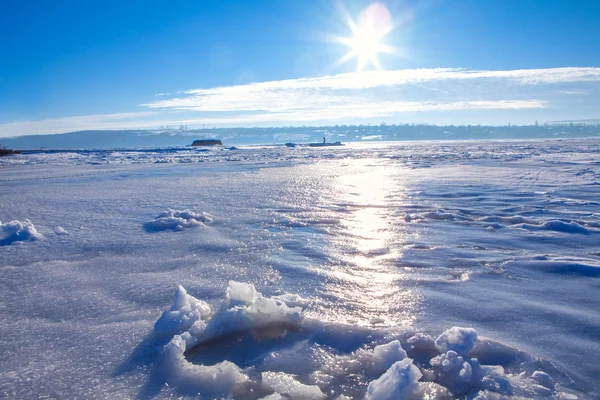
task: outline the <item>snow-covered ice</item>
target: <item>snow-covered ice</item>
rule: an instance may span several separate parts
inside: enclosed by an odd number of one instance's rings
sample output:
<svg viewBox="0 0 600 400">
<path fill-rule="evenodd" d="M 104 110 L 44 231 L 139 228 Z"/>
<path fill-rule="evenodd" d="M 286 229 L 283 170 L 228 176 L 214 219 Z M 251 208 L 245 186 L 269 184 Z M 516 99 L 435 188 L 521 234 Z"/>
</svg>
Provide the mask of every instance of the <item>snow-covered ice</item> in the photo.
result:
<svg viewBox="0 0 600 400">
<path fill-rule="evenodd" d="M 251 146 L 197 151 L 193 149 L 54 152 L 0 158 L 0 398 L 179 398 L 288 399 L 505 398 L 592 399 L 600 397 L 600 296 L 600 140 L 508 141 L 355 144 L 321 149 Z"/>
<path fill-rule="evenodd" d="M 35 240 L 41 237 L 41 236 L 29 219 L 24 219 L 23 221 L 13 220 L 6 223 L 0 222 L 0 246 L 13 244 L 13 243 L 21 241 L 28 241 Z"/>
</svg>

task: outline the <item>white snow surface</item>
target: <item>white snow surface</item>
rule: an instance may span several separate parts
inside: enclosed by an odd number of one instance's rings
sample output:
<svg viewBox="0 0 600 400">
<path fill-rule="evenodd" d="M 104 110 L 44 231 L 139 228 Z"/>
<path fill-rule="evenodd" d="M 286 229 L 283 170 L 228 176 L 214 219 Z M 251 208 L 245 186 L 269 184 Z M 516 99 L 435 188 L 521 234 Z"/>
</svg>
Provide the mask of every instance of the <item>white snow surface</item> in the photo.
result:
<svg viewBox="0 0 600 400">
<path fill-rule="evenodd" d="M 236 149 L 91 151 L 26 154 L 0 158 L 0 284 L 0 398 L 183 398 L 284 399 L 297 398 L 356 399 L 367 398 L 591 399 L 600 398 L 600 344 L 600 139 L 505 142 L 445 142 L 354 144 L 338 148 L 241 147 Z"/>
</svg>

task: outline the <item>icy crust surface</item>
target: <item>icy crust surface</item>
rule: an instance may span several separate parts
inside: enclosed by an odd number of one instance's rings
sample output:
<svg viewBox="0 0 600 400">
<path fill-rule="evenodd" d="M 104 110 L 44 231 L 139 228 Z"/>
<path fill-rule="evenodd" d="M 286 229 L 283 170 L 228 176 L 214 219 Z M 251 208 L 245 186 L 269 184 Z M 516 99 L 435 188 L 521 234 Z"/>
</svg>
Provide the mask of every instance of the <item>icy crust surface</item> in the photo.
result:
<svg viewBox="0 0 600 400">
<path fill-rule="evenodd" d="M 575 398 L 553 380 L 551 373 L 564 381 L 564 375 L 554 368 L 543 371 L 544 361 L 487 339 L 480 339 L 473 328 L 453 327 L 443 332 L 436 338 L 409 330 L 402 332 L 364 330 L 357 335 L 359 348 L 349 353 L 341 352 L 343 338 L 334 336 L 349 329 L 342 326 L 332 326 L 304 316 L 301 308 L 288 305 L 282 298 L 296 304 L 298 297 L 288 294 L 272 298 L 263 296 L 252 284 L 230 281 L 223 301 L 215 310 L 207 303 L 188 294 L 181 285 L 177 288 L 173 305 L 162 314 L 154 326 L 155 335 L 168 337 L 155 363 L 154 377 L 162 381 L 179 395 L 193 396 L 198 394 L 201 398 L 278 399 L 366 399 L 370 400 L 475 398 L 491 399 L 511 397 L 524 398 Z M 215 346 L 226 358 L 229 346 L 248 340 L 267 350 L 256 354 L 251 366 L 244 367 L 227 360 L 202 365 L 202 352 L 209 352 Z M 479 361 L 478 356 L 491 364 L 487 365 Z"/>
<path fill-rule="evenodd" d="M 4 223 L 0 222 L 0 246 L 9 245 L 17 242 L 26 241 L 32 241 L 41 238 L 42 236 L 36 229 L 29 219 L 22 220 L 24 221 L 14 220 Z"/>
<path fill-rule="evenodd" d="M 212 222 L 213 218 L 210 214 L 203 212 L 195 212 L 188 210 L 178 210 L 168 209 L 161 213 L 153 220 L 149 221 L 144 224 L 144 228 L 149 232 L 157 232 L 166 230 L 179 231 L 188 228 L 203 226 Z"/>
<path fill-rule="evenodd" d="M 565 398 L 594 399 L 600 397 L 600 310 L 597 281 L 600 276 L 600 140 L 520 142 L 402 143 L 358 145 L 316 150 L 266 147 L 204 152 L 139 151 L 62 153 L 12 156 L 0 158 L 0 221 L 18 220 L 16 232 L 32 233 L 24 219 L 28 217 L 41 239 L 5 242 L 0 250 L 0 398 L 198 398 L 227 398 L 225 392 L 239 399 L 252 392 L 256 397 L 291 398 L 262 383 L 263 372 L 289 383 L 288 376 L 305 386 L 316 386 L 328 398 L 364 398 L 370 383 L 380 378 L 395 363 L 409 358 L 423 376 L 418 381 L 426 399 L 446 393 L 459 398 Z M 167 209 L 214 215 L 214 221 L 173 232 L 173 227 L 157 232 L 142 227 Z M 186 388 L 186 377 L 217 366 L 223 377 L 213 395 L 207 379 Z M 277 311 L 285 321 L 272 324 L 271 306 L 261 298 L 304 309 L 300 314 Z M 467 346 L 468 332 L 450 330 L 453 326 L 474 328 L 478 334 L 475 346 L 467 353 L 454 345 Z M 256 288 L 233 288 L 227 301 L 228 281 L 255 283 Z M 172 304 L 172 297 L 181 283 L 188 291 Z M 167 352 L 165 347 L 177 335 L 181 336 Z M 0 238 L 13 237 L 10 228 Z M 150 164 L 162 158 L 169 164 Z M 164 307 L 168 313 L 157 323 Z"/>
<path fill-rule="evenodd" d="M 494 140 L 478 142 L 476 146 L 466 141 L 438 141 L 388 142 L 384 144 L 375 142 L 348 142 L 345 146 L 321 148 L 300 147 L 288 148 L 282 145 L 268 146 L 255 146 L 223 147 L 207 149 L 175 148 L 92 150 L 83 150 L 61 152 L 52 150 L 33 154 L 23 154 L 0 158 L 0 165 L 108 165 L 153 164 L 160 166 L 178 164 L 188 165 L 227 162 L 257 162 L 273 160 L 300 161 L 306 160 L 317 161 L 325 159 L 370 158 L 376 152 L 378 157 L 409 162 L 417 166 L 434 162 L 476 160 L 514 161 L 552 156 L 557 158 L 564 155 L 599 152 L 599 147 L 597 139 L 569 139 L 569 146 L 562 146 L 563 142 L 552 140 L 523 141 L 515 140 L 506 141 Z M 582 171 L 582 175 L 586 174 L 593 176 L 594 171 Z M 419 158 L 415 159 L 414 153 L 420 154 Z"/>
</svg>

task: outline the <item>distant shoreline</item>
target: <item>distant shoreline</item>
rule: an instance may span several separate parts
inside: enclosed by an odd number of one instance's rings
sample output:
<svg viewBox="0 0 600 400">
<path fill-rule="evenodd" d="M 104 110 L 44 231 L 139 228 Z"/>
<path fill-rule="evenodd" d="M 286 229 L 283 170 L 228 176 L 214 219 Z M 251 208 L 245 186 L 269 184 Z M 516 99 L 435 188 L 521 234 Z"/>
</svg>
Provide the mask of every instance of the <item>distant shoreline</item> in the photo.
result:
<svg viewBox="0 0 600 400">
<path fill-rule="evenodd" d="M 450 144 L 483 142 L 486 143 L 517 143 L 522 142 L 527 143 L 553 141 L 600 141 L 600 136 L 591 136 L 589 137 L 570 137 L 566 138 L 558 137 L 549 138 L 495 139 L 433 139 L 411 140 L 378 140 L 348 141 L 343 144 L 351 147 L 358 145 L 378 145 L 409 144 L 446 143 Z M 30 155 L 35 154 L 78 153 L 124 152 L 136 152 L 140 153 L 194 151 L 202 152 L 209 151 L 210 147 L 193 147 L 189 145 L 183 146 L 156 146 L 93 148 L 57 148 L 35 149 L 23 149 L 15 150 L 12 154 Z M 234 150 L 246 148 L 265 147 L 277 147 L 288 148 L 291 150 L 297 147 L 289 147 L 284 143 L 258 143 L 254 144 L 249 144 L 235 145 Z M 298 148 L 318 150 L 321 146 L 310 146 L 310 143 L 296 143 Z M 231 150 L 233 145 L 224 145 L 222 149 Z M 345 146 L 324 146 L 328 149 Z"/>
</svg>

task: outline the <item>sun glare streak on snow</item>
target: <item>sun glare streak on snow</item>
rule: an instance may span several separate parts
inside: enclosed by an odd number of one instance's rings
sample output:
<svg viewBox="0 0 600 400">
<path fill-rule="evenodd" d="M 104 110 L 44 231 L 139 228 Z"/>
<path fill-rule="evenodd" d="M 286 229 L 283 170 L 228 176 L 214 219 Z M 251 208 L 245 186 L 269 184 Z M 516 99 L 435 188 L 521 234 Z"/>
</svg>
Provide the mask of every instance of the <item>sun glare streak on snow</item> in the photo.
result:
<svg viewBox="0 0 600 400">
<path fill-rule="evenodd" d="M 343 263 L 331 266 L 332 283 L 328 284 L 326 290 L 354 305 L 351 310 L 334 310 L 331 317 L 335 322 L 350 323 L 365 326 L 376 324 L 388 324 L 410 326 L 416 319 L 415 310 L 422 300 L 417 290 L 397 285 L 402 279 L 402 272 L 395 266 L 395 261 L 402 257 L 402 244 L 405 240 L 405 234 L 391 213 L 391 208 L 398 201 L 403 202 L 403 189 L 382 165 L 372 166 L 370 160 L 355 160 L 350 167 L 356 169 L 356 173 L 340 176 L 335 184 L 340 206 L 345 207 L 350 211 L 340 223 L 344 233 L 338 237 L 332 245 Z M 403 304 L 401 311 L 394 308 L 399 304 Z M 394 315 L 394 321 L 388 320 L 390 315 Z"/>
</svg>

